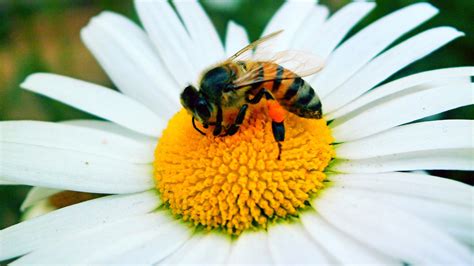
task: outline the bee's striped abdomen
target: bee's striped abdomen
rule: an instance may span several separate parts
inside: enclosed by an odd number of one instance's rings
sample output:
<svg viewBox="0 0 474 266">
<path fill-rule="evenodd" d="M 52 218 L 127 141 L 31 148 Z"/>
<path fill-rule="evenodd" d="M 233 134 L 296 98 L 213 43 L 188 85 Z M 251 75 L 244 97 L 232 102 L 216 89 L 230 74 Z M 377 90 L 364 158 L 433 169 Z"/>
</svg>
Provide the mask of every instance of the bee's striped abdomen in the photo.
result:
<svg viewBox="0 0 474 266">
<path fill-rule="evenodd" d="M 321 118 L 321 104 L 319 98 L 316 94 L 314 90 L 309 84 L 300 77 L 292 73 L 285 73 L 289 70 L 285 70 L 284 77 L 290 77 L 294 76 L 294 79 L 282 79 L 278 89 L 273 90 L 273 92 L 279 102 L 289 111 L 299 116 L 307 118 L 314 118 L 318 119 Z"/>
<path fill-rule="evenodd" d="M 263 88 L 271 92 L 278 102 L 287 110 L 299 116 L 307 118 L 321 118 L 321 104 L 319 98 L 313 89 L 305 80 L 289 70 L 277 64 L 268 62 L 254 62 L 249 61 L 245 62 L 247 69 L 255 69 L 256 76 L 253 78 L 256 82 L 254 86 L 251 86 L 250 90 L 254 95 Z M 257 81 L 268 81 L 261 83 Z"/>
<path fill-rule="evenodd" d="M 276 92 L 279 89 L 282 82 L 281 77 L 282 79 L 285 70 L 282 66 L 278 65 L 277 64 L 276 76 L 274 78 L 276 79 L 273 82 L 271 92 L 272 90 L 272 93 Z"/>
</svg>

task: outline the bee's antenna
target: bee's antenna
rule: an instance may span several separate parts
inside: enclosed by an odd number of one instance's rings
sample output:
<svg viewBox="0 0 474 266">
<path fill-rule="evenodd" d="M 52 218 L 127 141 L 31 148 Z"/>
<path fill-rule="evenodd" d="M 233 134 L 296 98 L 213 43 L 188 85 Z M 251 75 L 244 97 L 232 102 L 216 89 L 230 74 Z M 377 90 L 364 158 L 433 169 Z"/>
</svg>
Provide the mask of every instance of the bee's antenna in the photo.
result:
<svg viewBox="0 0 474 266">
<path fill-rule="evenodd" d="M 199 132 L 201 134 L 205 136 L 206 134 L 197 127 L 195 123 L 195 118 L 196 117 L 192 116 L 192 124 L 195 130 Z"/>
</svg>

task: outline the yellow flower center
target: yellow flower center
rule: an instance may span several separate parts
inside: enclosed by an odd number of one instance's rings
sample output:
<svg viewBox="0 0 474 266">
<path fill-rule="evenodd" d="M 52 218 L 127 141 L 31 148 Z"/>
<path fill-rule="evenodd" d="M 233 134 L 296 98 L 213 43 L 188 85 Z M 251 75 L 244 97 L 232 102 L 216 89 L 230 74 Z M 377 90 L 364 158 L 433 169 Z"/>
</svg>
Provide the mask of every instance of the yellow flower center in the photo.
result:
<svg viewBox="0 0 474 266">
<path fill-rule="evenodd" d="M 183 109 L 171 119 L 158 144 L 155 152 L 154 173 L 156 183 L 162 199 L 174 214 L 197 225 L 201 225 L 209 229 L 221 228 L 232 234 L 240 234 L 243 230 L 253 227 L 261 227 L 266 228 L 271 221 L 296 215 L 309 204 L 308 199 L 324 186 L 323 181 L 326 177 L 323 171 L 329 163 L 334 154 L 331 144 L 333 140 L 325 120 L 305 119 L 290 114 L 285 121 L 286 138 L 282 145 L 281 157 L 278 161 L 278 147 L 273 137 L 271 124 L 264 108 L 259 107 L 251 111 L 237 133 L 233 136 L 219 137 L 212 136 L 212 128 L 208 130 L 207 136 L 202 136 L 192 127 L 191 118 Z"/>
</svg>

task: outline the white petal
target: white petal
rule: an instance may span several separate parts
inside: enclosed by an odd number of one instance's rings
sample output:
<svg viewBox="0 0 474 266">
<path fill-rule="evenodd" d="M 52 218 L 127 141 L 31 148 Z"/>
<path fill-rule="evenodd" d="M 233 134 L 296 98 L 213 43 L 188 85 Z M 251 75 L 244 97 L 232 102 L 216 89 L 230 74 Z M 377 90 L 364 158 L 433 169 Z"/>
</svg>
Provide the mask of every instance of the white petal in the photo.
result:
<svg viewBox="0 0 474 266">
<path fill-rule="evenodd" d="M 249 231 L 247 232 L 243 232 L 235 241 L 232 245 L 231 252 L 229 257 L 226 264 L 272 264 L 272 259 L 268 244 L 268 237 L 266 232 L 260 231 L 253 232 Z"/>
<path fill-rule="evenodd" d="M 183 22 L 193 42 L 198 49 L 199 63 L 199 69 L 204 69 L 224 59 L 224 50 L 217 32 L 211 21 L 199 3 L 195 0 L 179 0 L 173 2 L 176 7 Z"/>
<path fill-rule="evenodd" d="M 314 37 L 317 41 L 311 44 L 311 48 L 309 51 L 323 58 L 327 58 L 333 50 L 353 27 L 375 7 L 375 3 L 369 2 L 358 1 L 356 2 L 352 2 L 344 6 L 328 19 L 322 26 L 319 31 L 315 32 Z M 325 89 L 323 88 L 316 87 L 319 95 L 321 89 L 321 96 Z"/>
<path fill-rule="evenodd" d="M 474 149 L 445 149 L 443 150 L 426 151 L 395 154 L 366 159 L 354 160 L 340 160 L 336 159 L 328 168 L 328 170 L 341 173 L 378 173 L 396 171 L 431 170 L 464 170 L 469 171 L 474 170 Z"/>
<path fill-rule="evenodd" d="M 473 136 L 474 120 L 439 120 L 435 121 L 423 122 L 396 127 L 368 137 L 336 145 L 335 149 L 337 158 L 350 159 L 362 159 L 393 154 L 419 151 L 436 150 L 448 149 L 461 148 L 474 148 Z"/>
<path fill-rule="evenodd" d="M 33 263 L 58 264 L 63 264 L 90 263 L 100 255 L 106 255 L 116 248 L 121 244 L 121 240 L 128 238 L 132 238 L 141 232 L 153 230 L 158 230 L 167 225 L 171 221 L 162 215 L 153 213 L 117 219 L 108 223 L 97 224 L 92 227 L 54 241 L 49 243 L 14 262 L 14 265 L 23 265 Z"/>
<path fill-rule="evenodd" d="M 28 193 L 20 208 L 21 211 L 25 211 L 26 209 L 43 200 L 48 198 L 53 195 L 58 193 L 62 191 L 60 190 L 48 188 L 37 187 L 33 187 Z"/>
<path fill-rule="evenodd" d="M 168 68 L 171 73 L 178 82 L 179 87 L 183 88 L 190 83 L 195 82 L 199 74 L 199 59 L 195 45 L 175 12 L 167 1 L 151 1 L 135 0 L 135 6 L 141 21 L 151 39 L 161 58 Z"/>
<path fill-rule="evenodd" d="M 327 177 L 333 182 L 335 186 L 351 187 L 369 189 L 375 191 L 380 191 L 427 199 L 434 201 L 449 203 L 466 207 L 472 205 L 471 196 L 472 198 L 473 188 L 460 182 L 444 178 L 423 174 L 392 172 L 394 173 L 360 174 L 331 174 Z"/>
<path fill-rule="evenodd" d="M 455 82 L 460 79 L 469 80 L 474 74 L 474 67 L 457 67 L 455 68 L 450 68 L 428 71 L 411 75 L 385 84 L 376 88 L 356 99 L 352 102 L 329 114 L 325 114 L 325 119 L 330 120 L 340 117 L 369 104 L 389 95 L 423 84 L 434 84 L 432 85 L 447 84 L 450 82 Z"/>
<path fill-rule="evenodd" d="M 159 263 L 159 265 L 174 265 L 181 264 L 179 265 L 187 264 L 202 265 L 217 264 L 221 265 L 224 264 L 229 255 L 231 247 L 231 237 L 229 236 L 218 234 L 214 232 L 208 233 L 196 233 L 177 251 Z M 210 252 L 212 249 L 212 255 Z"/>
<path fill-rule="evenodd" d="M 179 109 L 179 93 L 181 89 L 163 64 L 147 36 L 140 28 L 123 16 L 110 12 L 103 12 L 98 16 L 93 18 L 90 22 L 81 32 L 81 36 L 83 41 L 99 62 L 107 74 L 122 92 L 142 103 L 159 115 L 164 118 L 168 118 Z"/>
<path fill-rule="evenodd" d="M 245 28 L 237 24 L 230 20 L 227 26 L 226 39 L 225 45 L 226 47 L 226 53 L 227 57 L 229 57 L 233 55 L 241 49 L 250 43 L 249 42 L 248 37 Z"/>
<path fill-rule="evenodd" d="M 314 5 L 312 9 L 309 14 L 296 32 L 290 46 L 293 49 L 304 51 L 309 51 L 322 39 L 321 33 L 323 30 L 323 25 L 329 14 L 329 10 L 326 6 L 318 5 Z M 321 56 L 320 53 L 316 55 Z"/>
<path fill-rule="evenodd" d="M 273 16 L 270 21 L 266 26 L 262 34 L 264 36 L 280 30 L 284 30 L 278 37 L 278 41 L 272 44 L 271 50 L 275 51 L 288 50 L 297 30 L 299 29 L 305 19 L 310 13 L 315 5 L 315 1 L 288 1 L 283 3 L 283 4 L 279 9 Z"/>
<path fill-rule="evenodd" d="M 313 242 L 311 238 L 307 236 L 307 233 L 299 223 L 295 223 L 291 224 L 278 224 L 270 226 L 268 230 L 268 241 L 270 250 L 275 264 L 282 265 L 305 264 L 334 264 L 334 261 L 329 258 L 323 247 Z"/>
<path fill-rule="evenodd" d="M 10 143 L 3 143 L 0 147 L 0 151 L 8 155 L 0 161 L 0 170 L 2 173 L 2 179 L 20 184 L 68 190 L 99 193 L 111 193 L 115 194 L 139 192 L 152 188 L 154 186 L 153 181 L 152 166 L 148 164 L 136 164 L 108 158 L 101 156 L 87 153 L 56 148 L 49 148 L 35 145 Z"/>
<path fill-rule="evenodd" d="M 438 227 L 440 231 L 445 231 L 460 241 L 470 245 L 474 244 L 473 231 L 474 233 L 474 225 L 472 221 L 472 210 L 473 206 L 472 202 L 464 202 L 464 206 L 456 205 L 434 199 L 418 198 L 405 195 L 398 193 L 387 193 L 381 189 L 377 189 L 377 185 L 371 187 L 370 181 L 367 181 L 366 187 L 356 185 L 352 186 L 350 182 L 347 187 L 345 182 L 338 182 L 334 184 L 338 187 L 355 189 L 350 193 L 357 194 L 363 194 L 364 197 L 369 197 L 374 201 L 395 207 L 412 214 Z M 469 234 L 460 234 L 461 232 L 470 232 Z M 470 190 L 470 197 L 472 197 L 472 190 Z M 456 193 L 455 190 L 450 193 Z M 437 195 L 434 192 L 432 196 Z M 429 188 L 425 188 L 427 191 Z"/>
<path fill-rule="evenodd" d="M 416 87 L 399 94 L 395 94 L 385 98 L 355 113 L 349 117 L 336 120 L 330 124 L 333 135 L 337 142 L 343 142 L 358 139 L 378 133 L 390 128 L 432 115 L 456 108 L 472 104 L 474 103 L 474 97 L 472 97 L 474 86 L 469 82 L 462 81 L 443 86 L 427 88 L 429 89 Z"/>
<path fill-rule="evenodd" d="M 438 228 L 443 228 L 451 235 L 459 241 L 465 243 L 465 244 L 470 246 L 471 252 L 472 254 L 474 243 L 474 229 L 472 225 L 472 223 L 470 227 L 446 227 L 446 225 L 442 223 L 438 224 L 435 225 L 440 227 Z M 427 219 L 432 219 L 431 217 L 427 217 Z"/>
<path fill-rule="evenodd" d="M 382 265 L 395 264 L 393 260 L 384 256 L 368 247 L 356 241 L 332 226 L 320 216 L 320 215 L 313 211 L 307 211 L 301 215 L 301 220 L 304 225 L 305 229 L 309 232 L 309 236 L 316 242 L 320 244 L 335 261 L 344 265 L 354 264 L 369 265 Z"/>
<path fill-rule="evenodd" d="M 87 258 L 86 261 L 90 263 L 98 263 L 106 265 L 117 264 L 127 264 L 125 265 L 139 264 L 150 265 L 158 262 L 171 254 L 180 248 L 191 235 L 191 230 L 185 225 L 179 222 L 173 222 L 160 227 L 152 227 L 145 231 L 129 236 L 124 236 L 117 242 L 106 241 L 110 243 L 110 247 L 105 250 L 99 250 L 96 257 Z M 165 215 L 170 215 L 166 213 Z"/>
<path fill-rule="evenodd" d="M 328 95 L 322 99 L 323 105 L 323 112 L 328 113 L 332 112 L 345 105 L 361 95 L 399 70 L 431 53 L 451 41 L 465 34 L 450 27 L 438 27 L 421 33 L 397 45 L 375 58 L 361 69 L 353 76 L 343 84 Z"/>
<path fill-rule="evenodd" d="M 436 263 L 440 264 L 467 263 L 472 259 L 469 250 L 449 236 L 440 231 L 435 227 L 407 213 L 374 200 L 369 196 L 359 193 L 352 193 L 352 189 L 345 189 L 327 188 L 322 195 L 313 201 L 313 205 L 323 217 L 343 231 L 363 243 L 394 258 L 409 264 L 431 264 Z"/>
<path fill-rule="evenodd" d="M 18 185 L 17 183 L 10 181 L 3 180 L 1 179 L 2 177 L 0 176 L 0 185 Z"/>
<path fill-rule="evenodd" d="M 90 113 L 146 135 L 153 136 L 159 136 L 162 130 L 165 126 L 165 122 L 148 109 L 139 103 L 119 93 L 101 86 L 67 77 L 53 74 L 42 73 L 38 73 L 29 76 L 21 85 L 22 88 L 38 93 L 62 102 L 83 111 Z"/>
<path fill-rule="evenodd" d="M 154 145 L 148 146 L 144 143 L 115 134 L 100 130 L 74 126 L 61 123 L 44 122 L 34 121 L 5 121 L 0 123 L 0 130 L 2 133 L 1 143 L 13 143 L 34 145 L 91 154 L 124 161 L 136 163 L 149 163 L 153 162 L 154 154 Z"/>
<path fill-rule="evenodd" d="M 328 95 L 331 91 L 343 83 L 370 60 L 402 35 L 430 18 L 437 13 L 437 9 L 426 3 L 417 3 L 394 12 L 378 20 L 359 32 L 341 45 L 330 57 L 325 67 L 311 84 L 317 89 L 320 97 Z"/>
<path fill-rule="evenodd" d="M 153 192 L 147 192 L 131 195 L 120 195 L 110 196 L 88 201 L 67 207 L 55 211 L 28 221 L 23 222 L 0 231 L 0 260 L 16 257 L 37 249 L 48 243 L 52 243 L 59 239 L 92 227 L 102 224 L 107 224 L 120 218 L 147 213 L 153 210 L 159 206 L 159 197 Z"/>
<path fill-rule="evenodd" d="M 61 121 L 61 123 L 81 127 L 89 128 L 103 131 L 108 132 L 115 134 L 120 135 L 127 138 L 142 142 L 145 145 L 155 146 L 157 141 L 156 138 L 147 136 L 118 125 L 114 123 L 106 121 L 95 120 L 89 119 L 79 119 L 75 120 L 69 120 Z"/>
</svg>

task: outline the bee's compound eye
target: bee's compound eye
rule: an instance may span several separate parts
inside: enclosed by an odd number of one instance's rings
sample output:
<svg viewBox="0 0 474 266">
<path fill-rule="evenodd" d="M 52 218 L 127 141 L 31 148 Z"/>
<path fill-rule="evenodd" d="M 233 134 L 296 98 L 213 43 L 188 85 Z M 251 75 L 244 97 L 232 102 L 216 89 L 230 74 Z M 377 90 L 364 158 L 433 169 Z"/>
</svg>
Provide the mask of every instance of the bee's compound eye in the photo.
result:
<svg viewBox="0 0 474 266">
<path fill-rule="evenodd" d="M 181 102 L 184 107 L 188 109 L 193 107 L 192 106 L 199 100 L 199 94 L 196 88 L 191 85 L 188 85 L 181 94 Z"/>
<path fill-rule="evenodd" d="M 197 90 L 194 86 L 190 85 L 188 85 L 184 90 L 182 93 L 182 96 L 187 97 L 193 98 L 197 98 L 199 94 Z"/>
<path fill-rule="evenodd" d="M 198 113 L 199 117 L 205 121 L 207 121 L 210 117 L 210 113 L 208 105 L 206 101 L 207 100 L 205 100 L 201 98 L 197 103 L 195 109 L 196 107 L 196 112 Z"/>
</svg>

